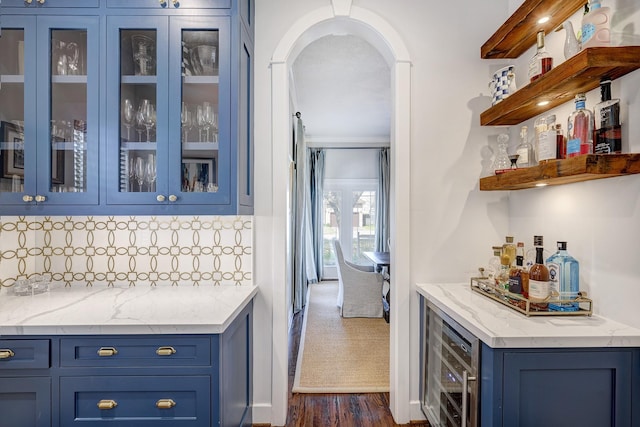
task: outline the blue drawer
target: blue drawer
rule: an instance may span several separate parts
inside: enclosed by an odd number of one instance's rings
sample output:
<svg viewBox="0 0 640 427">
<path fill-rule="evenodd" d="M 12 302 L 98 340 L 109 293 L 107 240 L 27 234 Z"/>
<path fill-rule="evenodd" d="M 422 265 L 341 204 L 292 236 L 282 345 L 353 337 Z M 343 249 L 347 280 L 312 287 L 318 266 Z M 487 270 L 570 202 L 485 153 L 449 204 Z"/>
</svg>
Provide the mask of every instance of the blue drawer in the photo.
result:
<svg viewBox="0 0 640 427">
<path fill-rule="evenodd" d="M 60 361 L 62 367 L 150 367 L 165 366 L 169 367 L 186 366 L 211 366 L 211 338 L 207 336 L 188 337 L 168 336 L 161 336 L 145 338 L 102 337 L 98 338 L 61 338 Z"/>
<path fill-rule="evenodd" d="M 0 341 L 0 371 L 11 369 L 45 369 L 50 367 L 50 340 L 6 339 Z"/>
<path fill-rule="evenodd" d="M 155 377 L 145 376 L 94 376 L 90 377 L 60 377 L 60 425 L 68 426 L 77 424 L 84 426 L 106 425 L 111 426 L 145 426 L 198 427 L 211 426 L 211 390 L 210 377 L 206 376 Z"/>
<path fill-rule="evenodd" d="M 112 8 L 142 8 L 163 9 L 167 9 L 171 10 L 176 9 L 231 9 L 231 0 L 180 0 L 175 6 L 173 0 L 167 0 L 163 5 L 157 0 L 107 0 L 107 7 Z"/>
</svg>

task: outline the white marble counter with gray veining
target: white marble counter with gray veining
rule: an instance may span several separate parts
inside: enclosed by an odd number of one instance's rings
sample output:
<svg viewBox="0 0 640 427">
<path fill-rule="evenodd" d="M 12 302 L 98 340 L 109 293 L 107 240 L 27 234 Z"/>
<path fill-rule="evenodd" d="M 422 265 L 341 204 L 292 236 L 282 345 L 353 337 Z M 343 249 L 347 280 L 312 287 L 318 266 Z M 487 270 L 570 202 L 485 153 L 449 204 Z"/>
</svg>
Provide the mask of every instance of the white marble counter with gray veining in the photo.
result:
<svg viewBox="0 0 640 427">
<path fill-rule="evenodd" d="M 109 334 L 133 334 L 222 333 L 226 328 L 257 293 L 257 286 L 179 286 L 137 287 L 121 286 L 109 287 L 96 285 L 92 287 L 76 286 L 64 288 L 54 287 L 45 293 L 31 296 L 12 296 L 6 287 L 0 290 L 0 336 L 13 335 Z"/>
<path fill-rule="evenodd" d="M 625 325 L 600 316 L 548 316 L 528 317 L 479 294 L 471 290 L 469 283 L 455 283 L 451 284 L 416 284 L 417 291 L 466 329 L 490 347 L 497 348 L 622 347 L 640 347 L 640 329 Z"/>
</svg>

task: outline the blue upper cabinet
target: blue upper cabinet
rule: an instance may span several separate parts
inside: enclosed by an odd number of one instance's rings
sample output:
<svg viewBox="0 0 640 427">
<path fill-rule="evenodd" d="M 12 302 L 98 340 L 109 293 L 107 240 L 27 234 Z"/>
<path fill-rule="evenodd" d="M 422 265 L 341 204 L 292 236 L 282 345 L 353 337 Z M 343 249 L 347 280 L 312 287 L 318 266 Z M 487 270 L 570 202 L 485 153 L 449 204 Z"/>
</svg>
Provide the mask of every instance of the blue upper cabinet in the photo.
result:
<svg viewBox="0 0 640 427">
<path fill-rule="evenodd" d="M 22 215 L 107 214 L 111 215 L 249 214 L 253 213 L 253 2 L 245 0 L 189 0 L 161 3 L 156 0 L 96 0 L 95 8 L 71 8 L 62 16 L 49 0 L 38 7 L 24 2 L 6 7 L 4 0 L 0 54 L 12 60 L 0 63 L 0 118 L 3 124 L 1 135 L 0 215 Z"/>
<path fill-rule="evenodd" d="M 0 49 L 3 59 L 0 71 L 0 113 L 1 122 L 0 141 L 1 172 L 0 177 L 0 213 L 44 214 L 57 206 L 80 205 L 98 205 L 98 155 L 99 151 L 98 122 L 99 83 L 98 79 L 99 43 L 99 16 L 53 16 L 21 15 L 9 17 L 4 16 Z"/>
</svg>

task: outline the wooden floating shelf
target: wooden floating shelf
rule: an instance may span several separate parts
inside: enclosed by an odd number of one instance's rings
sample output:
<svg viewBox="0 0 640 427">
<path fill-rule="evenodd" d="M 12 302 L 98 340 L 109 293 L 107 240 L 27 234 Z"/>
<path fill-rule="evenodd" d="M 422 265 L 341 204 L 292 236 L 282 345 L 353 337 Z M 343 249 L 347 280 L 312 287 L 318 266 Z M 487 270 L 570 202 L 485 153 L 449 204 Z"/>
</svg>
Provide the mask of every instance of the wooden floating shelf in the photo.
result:
<svg viewBox="0 0 640 427">
<path fill-rule="evenodd" d="M 623 46 L 619 47 L 599 47 L 585 49 L 563 63 L 559 65 L 535 81 L 521 88 L 507 98 L 481 113 L 480 120 L 482 126 L 515 125 L 536 116 L 557 106 L 572 100 L 575 94 L 589 91 L 598 87 L 602 76 L 608 76 L 612 79 L 616 79 L 640 68 L 640 46 Z M 537 105 L 542 101 L 548 101 L 547 105 L 541 106 Z"/>
<path fill-rule="evenodd" d="M 490 38 L 481 48 L 481 57 L 485 59 L 506 58 L 516 58 L 536 43 L 536 32 L 542 28 L 546 34 L 554 30 L 586 4 L 586 0 L 526 0 Z M 543 24 L 538 24 L 538 20 L 547 15 L 550 20 Z"/>
<path fill-rule="evenodd" d="M 640 153 L 630 153 L 628 154 L 590 154 L 562 160 L 553 160 L 541 165 L 511 171 L 498 175 L 480 178 L 480 190 L 485 191 L 508 190 L 521 190 L 543 185 L 558 185 L 640 173 Z"/>
</svg>

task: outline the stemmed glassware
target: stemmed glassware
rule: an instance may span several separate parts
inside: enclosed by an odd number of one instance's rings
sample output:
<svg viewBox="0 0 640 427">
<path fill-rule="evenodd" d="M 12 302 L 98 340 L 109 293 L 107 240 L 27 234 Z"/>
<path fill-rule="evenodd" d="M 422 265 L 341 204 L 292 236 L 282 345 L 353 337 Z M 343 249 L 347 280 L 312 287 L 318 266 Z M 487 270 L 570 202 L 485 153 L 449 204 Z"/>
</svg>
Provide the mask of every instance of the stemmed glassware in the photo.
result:
<svg viewBox="0 0 640 427">
<path fill-rule="evenodd" d="M 140 157 L 136 157 L 135 162 L 135 176 L 139 186 L 139 191 L 142 191 L 144 180 L 145 182 L 145 177 L 146 169 L 144 159 Z"/>
<path fill-rule="evenodd" d="M 147 183 L 149 191 L 155 191 L 155 183 L 157 175 L 156 164 L 156 158 L 154 154 L 148 154 L 145 166 L 145 179 Z"/>
<path fill-rule="evenodd" d="M 130 141 L 130 130 L 133 124 L 135 113 L 134 107 L 132 101 L 128 98 L 124 100 L 123 111 L 123 121 L 125 126 L 127 130 L 127 141 Z"/>
<path fill-rule="evenodd" d="M 182 130 L 183 134 L 182 139 L 183 143 L 188 141 L 188 133 L 193 125 L 193 115 L 191 111 L 189 111 L 188 106 L 185 102 L 182 102 L 181 119 Z"/>
<path fill-rule="evenodd" d="M 205 115 L 203 107 L 204 106 L 198 105 L 196 111 L 196 117 L 197 125 L 199 129 L 199 142 L 203 142 L 202 131 L 204 127 L 205 129 L 206 124 Z"/>
<path fill-rule="evenodd" d="M 215 118 L 215 114 L 212 106 L 210 102 L 204 102 L 203 105 L 204 122 L 204 126 L 206 133 L 206 141 L 209 142 L 214 141 L 210 137 L 210 130 L 214 125 Z"/>
<path fill-rule="evenodd" d="M 151 142 L 150 139 L 150 129 L 154 127 L 156 122 L 156 115 L 154 106 L 147 99 L 143 99 L 140 104 L 139 109 L 141 116 L 142 123 L 146 129 L 146 134 L 147 142 Z"/>
<path fill-rule="evenodd" d="M 140 108 L 141 107 L 139 107 L 135 114 L 136 132 L 137 130 L 138 136 L 138 141 L 142 143 L 142 134 L 145 129 L 144 120 L 144 116 Z"/>
</svg>

